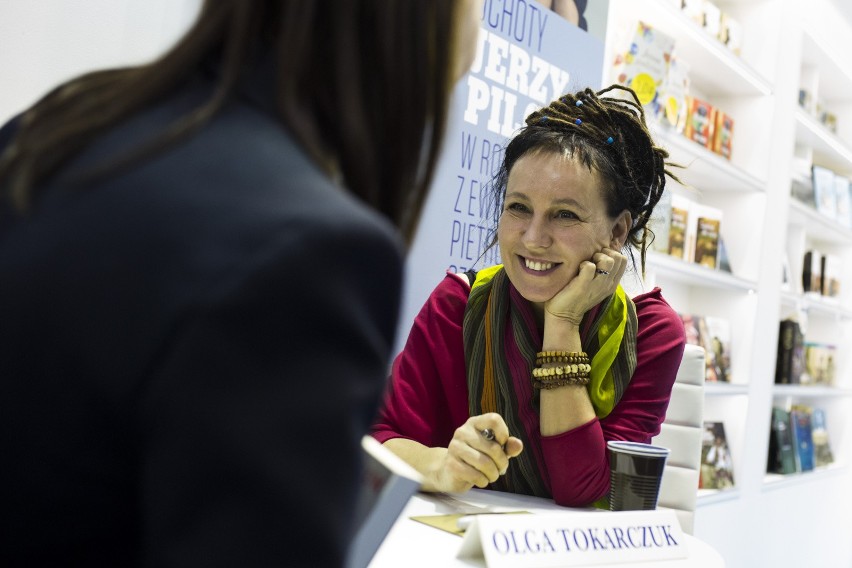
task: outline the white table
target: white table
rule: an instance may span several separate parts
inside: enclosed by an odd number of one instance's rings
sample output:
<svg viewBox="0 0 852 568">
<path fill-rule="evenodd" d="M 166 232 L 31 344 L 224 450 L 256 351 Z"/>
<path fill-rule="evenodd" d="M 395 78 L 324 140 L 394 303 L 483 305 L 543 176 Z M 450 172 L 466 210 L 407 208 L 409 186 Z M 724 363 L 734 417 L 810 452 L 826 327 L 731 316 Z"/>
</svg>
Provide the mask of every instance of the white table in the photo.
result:
<svg viewBox="0 0 852 568">
<path fill-rule="evenodd" d="M 437 515 L 468 512 L 475 512 L 476 508 L 490 507 L 494 512 L 523 510 L 535 513 L 566 511 L 550 500 L 487 490 L 474 489 L 464 494 L 451 496 L 419 493 L 411 498 L 370 563 L 368 568 L 406 568 L 485 567 L 484 559 L 460 559 L 456 557 L 463 538 L 410 519 L 413 515 Z M 722 568 L 726 565 L 720 554 L 707 544 L 690 535 L 685 535 L 690 557 L 684 559 L 611 565 L 625 568 Z"/>
</svg>

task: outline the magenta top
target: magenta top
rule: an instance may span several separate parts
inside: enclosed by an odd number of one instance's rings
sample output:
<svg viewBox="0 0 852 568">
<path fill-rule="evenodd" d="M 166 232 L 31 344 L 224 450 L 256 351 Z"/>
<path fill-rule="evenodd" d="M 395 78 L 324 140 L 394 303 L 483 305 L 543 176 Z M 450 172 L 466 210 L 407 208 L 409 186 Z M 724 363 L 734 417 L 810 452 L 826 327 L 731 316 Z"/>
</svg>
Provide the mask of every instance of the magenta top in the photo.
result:
<svg viewBox="0 0 852 568">
<path fill-rule="evenodd" d="M 660 431 L 683 352 L 685 341 L 684 327 L 678 315 L 663 298 L 659 288 L 633 298 L 638 320 L 636 371 L 621 399 L 609 415 L 602 419 L 596 418 L 572 430 L 553 436 L 540 436 L 538 441 L 544 458 L 541 467 L 544 483 L 557 504 L 568 506 L 586 506 L 607 494 L 609 487 L 609 470 L 605 442 L 612 440 L 647 442 Z M 430 295 L 414 322 L 404 349 L 394 361 L 391 378 L 380 413 L 372 429 L 372 435 L 381 442 L 400 437 L 414 440 L 428 447 L 447 447 L 455 430 L 469 418 L 467 381 L 462 332 L 462 323 L 470 287 L 461 277 L 449 272 Z"/>
</svg>

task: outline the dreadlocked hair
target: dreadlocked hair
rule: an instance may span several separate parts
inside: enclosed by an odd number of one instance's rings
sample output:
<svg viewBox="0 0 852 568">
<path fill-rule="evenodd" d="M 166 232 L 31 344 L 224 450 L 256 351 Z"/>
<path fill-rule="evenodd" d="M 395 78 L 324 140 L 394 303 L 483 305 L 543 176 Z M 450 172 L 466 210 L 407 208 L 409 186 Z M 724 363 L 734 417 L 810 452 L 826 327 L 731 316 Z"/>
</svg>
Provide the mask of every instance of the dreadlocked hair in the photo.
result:
<svg viewBox="0 0 852 568">
<path fill-rule="evenodd" d="M 643 276 L 645 268 L 646 249 L 653 242 L 654 234 L 648 226 L 653 210 L 663 193 L 667 176 L 674 180 L 679 181 L 668 168 L 677 166 L 666 161 L 669 156 L 668 152 L 655 144 L 646 124 L 644 110 L 633 89 L 619 85 L 613 85 L 597 92 L 587 88 L 574 94 L 566 94 L 545 107 L 530 114 L 526 119 L 526 125 L 507 145 L 502 165 L 493 182 L 496 198 L 493 212 L 497 221 L 502 210 L 509 174 L 516 161 L 531 152 L 542 151 L 554 151 L 568 156 L 592 170 L 597 171 L 606 182 L 605 200 L 609 217 L 615 217 L 626 209 L 633 219 L 627 238 L 628 252 L 635 266 L 632 247 L 639 250 Z"/>
</svg>

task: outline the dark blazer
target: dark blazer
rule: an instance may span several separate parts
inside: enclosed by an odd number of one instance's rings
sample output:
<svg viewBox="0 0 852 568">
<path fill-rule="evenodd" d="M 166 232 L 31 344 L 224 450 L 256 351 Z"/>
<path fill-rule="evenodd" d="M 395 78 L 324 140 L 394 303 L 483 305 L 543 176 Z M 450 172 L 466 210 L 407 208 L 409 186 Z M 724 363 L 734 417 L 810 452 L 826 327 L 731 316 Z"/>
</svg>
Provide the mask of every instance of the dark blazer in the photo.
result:
<svg viewBox="0 0 852 568">
<path fill-rule="evenodd" d="M 249 87 L 198 134 L 117 175 L 72 192 L 66 180 L 147 139 L 210 95 L 213 84 L 209 77 L 195 77 L 178 92 L 115 129 L 80 154 L 49 183 L 38 209 L 28 218 L 15 217 L 4 202 L 0 212 L 0 566 L 333 566 L 340 565 L 351 533 L 362 435 L 371 421 L 386 377 L 399 305 L 402 268 L 402 243 L 390 224 L 356 200 L 317 169 Z"/>
</svg>

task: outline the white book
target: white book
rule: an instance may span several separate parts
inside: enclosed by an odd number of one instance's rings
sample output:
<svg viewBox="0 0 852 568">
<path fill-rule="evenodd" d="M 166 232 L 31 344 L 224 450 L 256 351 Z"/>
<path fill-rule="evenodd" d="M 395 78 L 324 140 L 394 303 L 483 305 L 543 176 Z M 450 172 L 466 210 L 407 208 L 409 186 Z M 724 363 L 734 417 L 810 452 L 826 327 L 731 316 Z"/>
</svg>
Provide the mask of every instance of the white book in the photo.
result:
<svg viewBox="0 0 852 568">
<path fill-rule="evenodd" d="M 364 452 L 363 473 L 356 518 L 357 532 L 350 546 L 346 564 L 347 568 L 363 568 L 367 566 L 411 497 L 417 492 L 422 484 L 422 476 L 410 465 L 369 435 L 362 437 L 362 448 Z"/>
<path fill-rule="evenodd" d="M 659 201 L 655 206 L 648 224 L 654 235 L 654 239 L 651 245 L 652 250 L 665 254 L 669 254 L 669 230 L 671 222 L 672 193 L 670 189 L 666 189 L 663 193 Z"/>
</svg>

